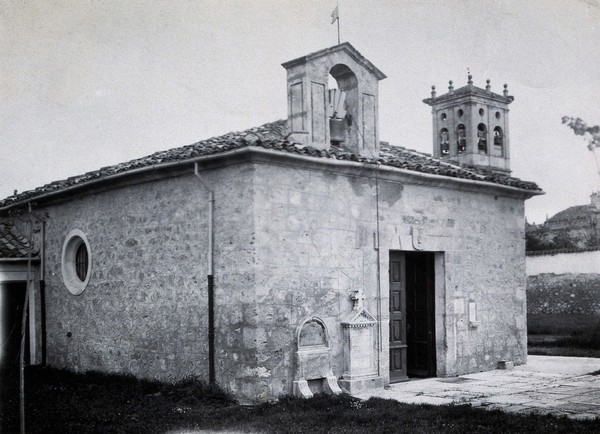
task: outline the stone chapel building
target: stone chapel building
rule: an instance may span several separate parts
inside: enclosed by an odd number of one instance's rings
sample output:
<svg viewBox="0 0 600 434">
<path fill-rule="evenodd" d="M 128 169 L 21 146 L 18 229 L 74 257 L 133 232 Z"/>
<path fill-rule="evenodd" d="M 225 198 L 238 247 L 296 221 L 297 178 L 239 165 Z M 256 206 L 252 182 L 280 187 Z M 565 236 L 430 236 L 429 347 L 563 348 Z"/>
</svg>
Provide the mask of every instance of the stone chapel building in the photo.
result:
<svg viewBox="0 0 600 434">
<path fill-rule="evenodd" d="M 493 369 L 501 362 L 525 363 L 527 354 L 525 278 L 524 200 L 543 192 L 534 184 L 511 177 L 508 106 L 513 100 L 505 86 L 502 95 L 473 85 L 470 75 L 467 85 L 438 96 L 434 90 L 424 102 L 433 108 L 433 156 L 380 142 L 378 83 L 387 76 L 347 42 L 283 63 L 287 73 L 288 119 L 162 152 L 20 193 L 0 201 L 2 227 L 18 245 L 3 236 L 0 243 L 16 248 L 0 250 L 0 285 L 3 297 L 12 297 L 29 283 L 30 361 L 80 371 L 95 370 L 168 380 L 197 375 L 234 393 L 241 401 L 260 401 L 291 393 L 307 396 L 318 390 L 354 392 L 416 377 L 446 377 Z M 32 272 L 24 273 L 32 242 Z M 338 86 L 328 89 L 330 74 Z M 20 272 L 8 273 L 8 267 L 18 267 Z"/>
</svg>

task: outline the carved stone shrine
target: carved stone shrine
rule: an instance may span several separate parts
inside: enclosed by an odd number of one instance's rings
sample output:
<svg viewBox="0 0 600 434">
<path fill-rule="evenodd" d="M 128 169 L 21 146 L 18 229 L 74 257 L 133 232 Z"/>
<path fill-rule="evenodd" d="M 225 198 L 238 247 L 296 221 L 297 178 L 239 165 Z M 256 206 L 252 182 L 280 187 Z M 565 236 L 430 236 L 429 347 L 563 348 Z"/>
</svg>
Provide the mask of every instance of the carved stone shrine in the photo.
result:
<svg viewBox="0 0 600 434">
<path fill-rule="evenodd" d="M 344 352 L 344 368 L 343 375 L 339 382 L 342 389 L 349 393 L 356 393 L 364 390 L 383 386 L 383 377 L 378 373 L 377 358 L 377 321 L 366 309 L 363 305 L 364 296 L 361 291 L 355 291 L 351 297 L 354 302 L 353 310 L 347 319 L 341 323 L 343 332 Z"/>
<path fill-rule="evenodd" d="M 313 396 L 313 392 L 311 388 L 316 391 L 335 394 L 342 393 L 337 383 L 337 379 L 333 374 L 331 366 L 331 358 L 329 342 L 329 336 L 327 332 L 327 328 L 323 320 L 315 316 L 303 320 L 298 327 L 296 335 L 297 339 L 297 354 L 296 378 L 293 384 L 293 392 L 295 396 L 309 398 Z"/>
</svg>

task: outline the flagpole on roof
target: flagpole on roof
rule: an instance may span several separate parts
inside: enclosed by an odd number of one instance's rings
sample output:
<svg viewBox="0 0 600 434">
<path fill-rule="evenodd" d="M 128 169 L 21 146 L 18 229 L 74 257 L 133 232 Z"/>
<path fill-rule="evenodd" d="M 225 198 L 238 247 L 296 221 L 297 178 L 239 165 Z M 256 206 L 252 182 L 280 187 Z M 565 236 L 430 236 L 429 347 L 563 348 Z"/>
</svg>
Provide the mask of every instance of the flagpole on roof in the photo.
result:
<svg viewBox="0 0 600 434">
<path fill-rule="evenodd" d="M 340 43 L 340 28 L 339 9 L 339 2 L 340 1 L 336 2 L 336 7 L 331 14 L 332 20 L 332 25 L 336 20 L 337 22 L 337 28 L 338 46 Z"/>
<path fill-rule="evenodd" d="M 339 10 L 339 2 L 340 1 L 336 2 L 336 10 L 338 11 L 337 16 L 337 30 L 338 42 L 338 46 L 340 43 L 340 27 Z"/>
</svg>

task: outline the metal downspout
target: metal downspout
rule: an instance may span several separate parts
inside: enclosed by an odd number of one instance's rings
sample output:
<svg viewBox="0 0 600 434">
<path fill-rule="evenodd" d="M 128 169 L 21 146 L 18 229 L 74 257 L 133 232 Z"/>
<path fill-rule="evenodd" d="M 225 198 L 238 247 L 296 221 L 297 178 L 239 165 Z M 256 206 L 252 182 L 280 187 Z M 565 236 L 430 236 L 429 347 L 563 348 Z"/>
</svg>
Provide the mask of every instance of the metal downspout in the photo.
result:
<svg viewBox="0 0 600 434">
<path fill-rule="evenodd" d="M 207 286 L 208 308 L 208 341 L 209 375 L 209 384 L 215 384 L 215 338 L 214 315 L 214 285 L 213 262 L 213 226 L 214 204 L 214 193 L 210 185 L 205 182 L 200 175 L 198 169 L 198 163 L 194 162 L 194 173 L 208 193 L 208 241 L 207 264 Z"/>
<path fill-rule="evenodd" d="M 46 366 L 47 357 L 46 327 L 46 312 L 45 281 L 45 269 L 46 263 L 45 254 L 46 220 L 41 220 L 40 251 L 40 283 L 39 287 L 40 301 L 40 321 L 41 355 L 41 365 Z"/>
<path fill-rule="evenodd" d="M 377 163 L 375 171 L 376 193 L 376 240 L 375 240 L 377 264 L 377 314 L 378 336 L 377 342 L 378 344 L 377 371 L 377 375 L 381 377 L 381 354 L 383 346 L 382 341 L 382 328 L 381 324 L 382 320 L 381 281 L 381 264 L 380 241 L 380 221 L 379 198 L 379 163 Z"/>
<path fill-rule="evenodd" d="M 27 323 L 30 300 L 30 294 L 33 285 L 32 278 L 32 261 L 33 239 L 33 223 L 31 217 L 31 203 L 28 201 L 28 218 L 29 236 L 28 240 L 29 244 L 27 262 L 27 274 L 25 298 L 23 303 L 22 322 L 19 357 L 19 398 L 20 420 L 19 418 L 20 434 L 26 434 L 25 421 L 25 352 L 27 329 Z"/>
</svg>

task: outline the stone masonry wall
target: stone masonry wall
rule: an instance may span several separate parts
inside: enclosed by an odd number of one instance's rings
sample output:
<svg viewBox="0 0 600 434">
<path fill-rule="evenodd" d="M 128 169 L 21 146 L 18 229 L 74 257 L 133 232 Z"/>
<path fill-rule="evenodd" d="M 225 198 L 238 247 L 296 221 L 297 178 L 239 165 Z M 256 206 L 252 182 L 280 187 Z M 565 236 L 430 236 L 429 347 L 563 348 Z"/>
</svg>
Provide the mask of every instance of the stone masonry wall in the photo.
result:
<svg viewBox="0 0 600 434">
<path fill-rule="evenodd" d="M 438 376 L 449 376 L 494 369 L 498 360 L 510 360 L 519 365 L 526 362 L 525 247 L 524 240 L 524 204 L 522 199 L 508 197 L 482 190 L 460 190 L 443 182 L 434 187 L 389 182 L 380 184 L 382 262 L 388 258 L 384 252 L 391 250 L 411 250 L 420 239 L 422 251 L 444 252 L 443 270 L 437 273 L 443 281 L 436 284 L 436 327 Z M 475 302 L 478 325 L 469 323 L 468 302 Z M 387 279 L 383 279 L 382 297 L 387 297 Z M 384 299 L 383 318 L 387 319 L 387 299 Z M 410 234 L 417 232 L 422 228 L 422 235 L 415 237 Z M 386 270 L 389 265 L 384 261 L 381 270 Z M 384 332 L 384 343 L 389 338 Z"/>
<path fill-rule="evenodd" d="M 258 165 L 255 181 L 255 204 L 257 243 L 257 251 L 261 259 L 256 271 L 256 308 L 259 320 L 254 332 L 257 336 L 257 352 L 264 368 L 262 386 L 275 396 L 291 392 L 297 369 L 295 332 L 302 320 L 309 316 L 318 316 L 324 321 L 329 333 L 333 374 L 338 377 L 342 375 L 343 348 L 340 322 L 350 315 L 352 303 L 349 297 L 352 291 L 364 288 L 367 309 L 374 314 L 377 310 L 373 296 L 376 279 L 376 252 L 372 247 L 372 237 L 369 226 L 373 221 L 373 198 L 368 184 L 362 178 L 353 183 L 344 176 L 292 167 Z"/>
<path fill-rule="evenodd" d="M 587 314 L 600 315 L 600 274 L 540 274 L 527 277 L 528 314 Z"/>
<path fill-rule="evenodd" d="M 193 375 L 208 377 L 207 308 L 207 192 L 193 174 L 120 188 L 47 207 L 46 258 L 47 352 L 49 365 L 83 371 L 90 370 L 129 373 L 137 376 L 171 380 Z M 238 273 L 219 278 L 217 286 L 226 287 L 243 278 L 244 268 L 231 245 L 233 237 L 242 244 L 249 232 L 242 229 L 252 218 L 244 212 L 249 209 L 250 195 L 245 193 L 251 183 L 251 173 L 240 166 L 203 174 L 204 179 L 215 187 L 215 221 L 222 221 L 215 236 L 219 246 L 217 254 L 223 257 L 215 263 L 218 269 L 237 269 Z M 92 275 L 87 289 L 78 297 L 70 294 L 61 280 L 61 253 L 65 235 L 74 228 L 82 230 L 87 236 L 91 249 Z"/>
<path fill-rule="evenodd" d="M 290 393 L 296 374 L 296 330 L 302 319 L 315 315 L 323 319 L 329 332 L 333 374 L 340 377 L 343 367 L 342 322 L 352 310 L 351 292 L 362 288 L 366 296 L 365 307 L 382 322 L 376 334 L 381 376 L 388 377 L 388 263 L 390 250 L 421 250 L 436 252 L 436 336 L 438 377 L 493 369 L 498 359 L 524 363 L 526 355 L 524 226 L 523 201 L 472 188 L 459 190 L 443 181 L 431 184 L 418 177 L 386 173 L 380 175 L 377 189 L 373 170 L 317 168 L 274 160 L 278 163 L 249 162 L 203 173 L 203 178 L 215 188 L 215 310 L 217 383 L 246 401 L 263 400 Z M 142 377 L 174 379 L 190 375 L 208 376 L 206 255 L 207 251 L 207 196 L 198 179 L 190 175 L 119 188 L 49 206 L 46 239 L 46 286 L 48 363 L 76 370 L 95 370 L 129 373 Z M 81 229 L 89 240 L 92 253 L 92 278 L 84 294 L 71 296 L 61 280 L 61 250 L 66 235 L 74 228 Z M 378 297 L 378 253 L 375 247 L 377 196 L 379 200 L 381 291 Z M 479 326 L 469 326 L 468 302 L 477 303 Z"/>
<path fill-rule="evenodd" d="M 459 191 L 442 183 L 432 186 L 412 184 L 399 176 L 379 181 L 381 276 L 381 304 L 379 308 L 377 292 L 377 257 L 373 235 L 376 230 L 376 191 L 373 173 L 368 178 L 293 166 L 257 164 L 254 182 L 254 203 L 257 264 L 255 277 L 256 296 L 243 307 L 244 321 L 239 331 L 245 342 L 255 348 L 256 363 L 239 368 L 249 377 L 253 375 L 257 381 L 238 383 L 244 394 L 275 396 L 290 392 L 295 373 L 295 330 L 301 320 L 313 314 L 323 319 L 330 333 L 333 374 L 339 377 L 342 372 L 342 337 L 340 323 L 351 312 L 350 294 L 361 287 L 366 295 L 365 307 L 376 317 L 381 310 L 380 372 L 388 377 L 388 293 L 387 270 L 390 250 L 413 250 L 416 241 L 411 233 L 421 227 L 423 250 L 440 252 L 437 270 L 439 277 L 436 287 L 436 327 L 439 377 L 493 369 L 498 360 L 510 360 L 520 365 L 526 358 L 524 214 L 523 200 L 495 195 L 487 191 Z M 470 328 L 467 309 L 469 301 L 477 302 L 479 326 Z"/>
</svg>

